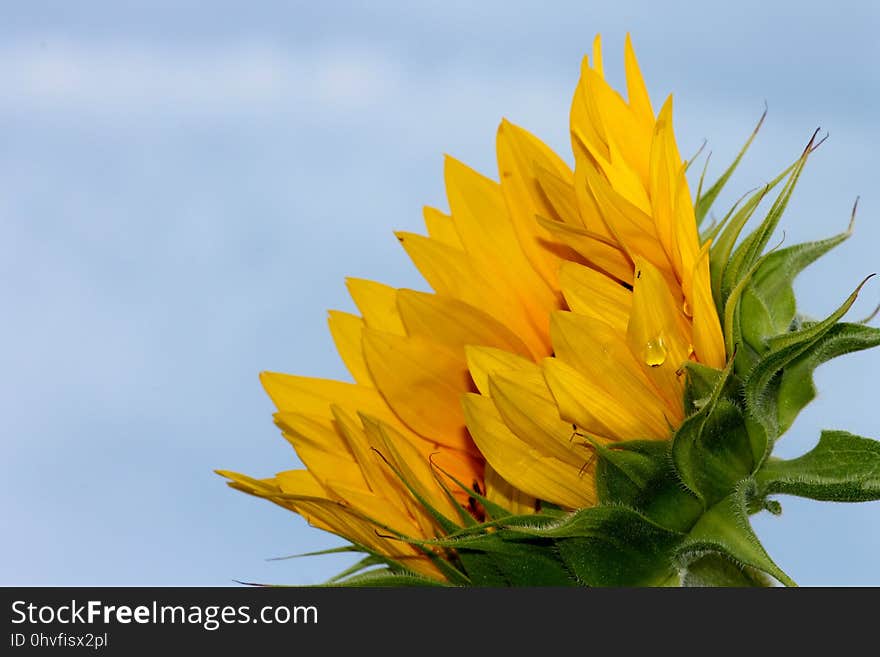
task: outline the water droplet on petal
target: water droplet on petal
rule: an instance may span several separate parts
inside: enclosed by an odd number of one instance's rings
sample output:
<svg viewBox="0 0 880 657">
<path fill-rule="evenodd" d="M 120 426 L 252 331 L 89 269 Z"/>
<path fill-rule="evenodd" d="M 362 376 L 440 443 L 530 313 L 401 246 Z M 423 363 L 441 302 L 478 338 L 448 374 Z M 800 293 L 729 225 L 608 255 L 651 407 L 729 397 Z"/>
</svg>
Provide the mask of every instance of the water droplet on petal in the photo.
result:
<svg viewBox="0 0 880 657">
<path fill-rule="evenodd" d="M 655 339 L 649 340 L 645 347 L 644 354 L 645 363 L 651 367 L 658 367 L 664 363 L 667 357 L 667 350 L 662 336 L 658 335 Z"/>
<path fill-rule="evenodd" d="M 693 317 L 693 315 L 690 307 L 686 299 L 685 299 L 682 304 L 682 310 L 686 317 L 691 318 Z"/>
</svg>

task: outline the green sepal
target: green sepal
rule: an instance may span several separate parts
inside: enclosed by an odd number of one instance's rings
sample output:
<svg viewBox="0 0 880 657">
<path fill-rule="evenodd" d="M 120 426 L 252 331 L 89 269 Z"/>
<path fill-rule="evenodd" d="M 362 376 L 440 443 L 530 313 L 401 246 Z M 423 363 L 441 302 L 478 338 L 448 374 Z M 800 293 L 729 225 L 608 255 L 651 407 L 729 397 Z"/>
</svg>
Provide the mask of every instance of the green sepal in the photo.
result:
<svg viewBox="0 0 880 657">
<path fill-rule="evenodd" d="M 735 377 L 728 372 L 710 367 L 695 361 L 688 360 L 683 366 L 685 371 L 686 380 L 684 400 L 686 413 L 692 413 L 699 412 L 709 403 L 716 392 L 720 396 L 732 398 L 736 396 L 736 390 L 739 384 Z"/>
<path fill-rule="evenodd" d="M 832 326 L 811 349 L 791 362 L 784 368 L 776 390 L 778 430 L 780 435 L 787 431 L 801 410 L 815 398 L 816 390 L 813 378 L 813 371 L 820 365 L 838 356 L 874 347 L 880 346 L 880 329 L 859 324 L 845 323 L 841 322 Z"/>
<path fill-rule="evenodd" d="M 732 392 L 734 353 L 723 371 L 692 367 L 689 371 L 686 399 L 699 396 L 699 410 L 685 419 L 672 437 L 671 454 L 677 475 L 685 486 L 696 495 L 707 508 L 730 493 L 737 481 L 753 472 L 754 463 L 752 446 L 741 409 L 730 396 Z"/>
<path fill-rule="evenodd" d="M 458 479 L 439 466 L 431 459 L 432 468 L 437 470 L 450 479 L 462 490 L 481 505 L 489 520 L 496 520 L 510 516 L 511 512 L 505 508 L 493 502 L 483 495 L 476 491 L 471 487 L 467 486 Z M 467 509 L 464 509 L 451 492 L 441 478 L 437 477 L 437 481 L 452 502 L 458 510 L 460 515 L 464 513 L 467 517 L 463 519 L 463 526 L 470 526 L 478 524 L 476 520 L 470 514 Z"/>
<path fill-rule="evenodd" d="M 463 541 L 473 547 L 464 547 L 460 545 L 455 548 L 474 586 L 576 586 L 578 582 L 558 555 L 552 541 L 528 539 L 516 531 L 501 530 Z"/>
<path fill-rule="evenodd" d="M 670 456 L 670 443 L 666 441 L 628 441 L 609 445 L 597 451 L 596 486 L 600 504 L 623 506 L 636 510 L 661 527 L 673 531 L 682 532 L 690 528 L 703 510 L 703 504 L 689 491 L 683 487 L 673 468 Z"/>
<path fill-rule="evenodd" d="M 459 524 L 448 518 L 428 501 L 419 489 L 396 467 L 385 456 L 380 450 L 372 447 L 373 452 L 376 453 L 413 496 L 423 508 L 425 508 L 443 530 L 447 533 L 456 531 L 460 528 Z M 391 440 L 381 422 L 364 413 L 359 413 L 360 419 L 365 426 L 369 424 L 373 425 L 386 445 L 390 449 Z"/>
<path fill-rule="evenodd" d="M 780 434 L 780 425 L 778 411 L 778 397 L 781 378 L 777 376 L 787 367 L 791 366 L 804 356 L 809 362 L 813 353 L 820 354 L 826 336 L 852 305 L 870 276 L 865 279 L 834 312 L 822 321 L 807 324 L 795 331 L 776 336 L 768 340 L 768 352 L 757 363 L 745 378 L 743 384 L 745 406 L 749 420 L 752 424 L 749 429 L 751 435 L 761 432 L 765 433 L 767 444 L 762 456 L 756 455 L 756 465 L 760 465 L 769 453 L 775 440 Z M 793 400 L 785 418 L 790 421 L 792 411 L 797 406 Z"/>
<path fill-rule="evenodd" d="M 361 573 L 344 579 L 329 582 L 317 586 L 322 587 L 380 587 L 384 588 L 391 587 L 410 587 L 417 586 L 450 587 L 450 583 L 409 573 L 396 572 L 388 569 L 378 569 Z"/>
<path fill-rule="evenodd" d="M 332 584 L 340 582 L 365 570 L 373 566 L 388 564 L 382 557 L 374 554 L 369 554 L 351 566 L 338 573 L 326 581 L 325 584 Z M 387 568 L 388 572 L 395 572 L 391 569 Z"/>
<path fill-rule="evenodd" d="M 818 443 L 812 450 L 797 458 L 789 460 L 769 459 L 756 476 L 759 494 L 763 496 L 774 494 L 788 494 L 817 500 L 843 502 L 860 502 L 880 499 L 880 442 L 839 430 L 827 430 L 822 432 Z"/>
<path fill-rule="evenodd" d="M 672 454 L 677 472 L 686 486 L 700 498 L 708 507 L 729 494 L 737 481 L 753 473 L 754 463 L 751 440 L 746 427 L 744 415 L 738 406 L 727 398 L 721 398 L 712 404 L 708 412 L 703 411 L 686 419 L 676 433 L 673 442 Z"/>
<path fill-rule="evenodd" d="M 766 552 L 753 531 L 748 520 L 748 500 L 755 495 L 757 489 L 753 479 L 749 478 L 741 481 L 731 494 L 721 500 L 707 510 L 683 540 L 676 550 L 675 557 L 677 563 L 685 571 L 692 562 L 709 554 L 719 554 L 733 561 L 743 567 L 750 567 L 769 575 L 787 586 L 796 586 L 793 580 L 775 564 Z"/>
<path fill-rule="evenodd" d="M 681 574 L 680 585 L 684 587 L 767 587 L 772 586 L 770 579 L 761 572 L 749 567 L 745 567 L 721 554 L 712 552 L 690 562 L 685 571 Z"/>
<path fill-rule="evenodd" d="M 619 506 L 598 506 L 579 510 L 556 522 L 545 526 L 532 528 L 521 527 L 516 531 L 537 538 L 553 538 L 560 558 L 581 583 L 591 586 L 655 586 L 665 581 L 672 575 L 671 554 L 682 534 L 663 528 L 635 510 Z"/>
<path fill-rule="evenodd" d="M 722 283 L 738 239 L 742 231 L 765 197 L 781 182 L 786 178 L 797 165 L 800 158 L 767 184 L 750 194 L 746 194 L 737 201 L 722 221 L 707 237 L 711 237 L 713 241 L 710 251 L 710 278 L 713 297 L 719 316 L 723 315 L 728 295 L 722 293 Z M 741 202 L 742 206 L 736 209 Z"/>
<path fill-rule="evenodd" d="M 796 302 L 793 286 L 794 279 L 804 268 L 847 239 L 852 233 L 852 221 L 847 231 L 828 239 L 796 245 L 769 254 L 757 269 L 747 284 L 741 298 L 741 333 L 744 340 L 759 354 L 765 352 L 767 339 L 790 330 L 796 313 Z"/>
<path fill-rule="evenodd" d="M 606 446 L 595 444 L 598 459 L 596 467 L 595 480 L 599 504 L 616 504 L 636 507 L 637 502 L 668 469 L 668 444 L 664 442 L 643 440 L 614 443 Z"/>
<path fill-rule="evenodd" d="M 806 163 L 808 155 L 813 151 L 815 134 L 795 164 L 782 189 L 761 224 L 747 237 L 736 248 L 725 266 L 721 281 L 721 298 L 725 301 L 733 289 L 756 263 L 762 254 L 782 216 Z"/>
<path fill-rule="evenodd" d="M 560 559 L 551 540 L 534 538 L 528 531 L 522 531 L 521 526 L 531 530 L 557 521 L 555 516 L 551 517 L 536 514 L 527 516 L 509 516 L 503 520 L 484 523 L 477 527 L 465 528 L 457 534 L 442 537 L 426 543 L 454 550 L 472 586 L 572 586 L 578 583 Z"/>
<path fill-rule="evenodd" d="M 758 133 L 767 115 L 767 109 L 766 107 L 753 131 L 739 152 L 734 160 L 725 171 L 705 193 L 702 192 L 704 171 L 701 176 L 694 208 L 697 226 L 700 226 L 712 205 L 734 172 Z"/>
</svg>

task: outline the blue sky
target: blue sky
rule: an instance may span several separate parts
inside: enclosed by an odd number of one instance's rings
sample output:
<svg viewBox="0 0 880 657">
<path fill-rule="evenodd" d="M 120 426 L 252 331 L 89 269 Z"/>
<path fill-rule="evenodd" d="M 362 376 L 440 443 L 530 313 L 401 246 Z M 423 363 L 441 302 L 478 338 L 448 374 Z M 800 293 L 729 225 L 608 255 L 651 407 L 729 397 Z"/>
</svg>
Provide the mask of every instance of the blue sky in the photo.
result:
<svg viewBox="0 0 880 657">
<path fill-rule="evenodd" d="M 439 2 L 301 3 L 181 2 L 6 2 L 0 23 L 0 296 L 3 306 L 0 328 L 0 534 L 0 583 L 35 585 L 226 585 L 238 580 L 290 583 L 318 583 L 349 562 L 340 556 L 278 562 L 265 559 L 341 543 L 279 508 L 227 489 L 212 469 L 227 468 L 262 476 L 297 466 L 297 459 L 275 428 L 256 374 L 266 369 L 346 379 L 326 327 L 326 309 L 353 310 L 342 281 L 352 275 L 424 290 L 391 230 L 422 230 L 421 206 L 444 206 L 441 157 L 447 152 L 494 176 L 494 133 L 502 116 L 530 129 L 568 158 L 567 113 L 579 63 L 597 31 L 605 36 L 607 75 L 621 83 L 623 36 L 630 30 L 656 105 L 672 90 L 679 144 L 689 154 L 706 138 L 716 168 L 731 158 L 767 103 L 770 113 L 760 136 L 718 208 L 771 177 L 797 154 L 817 126 L 831 136 L 811 161 L 783 223 L 788 244 L 844 230 L 854 197 L 862 195 L 855 237 L 797 281 L 802 312 L 829 313 L 866 274 L 880 270 L 877 171 L 880 166 L 878 8 L 872 3 L 667 2 L 569 3 Z M 754 524 L 773 557 L 801 584 L 880 585 L 880 503 L 845 506 L 784 499 L 782 518 L 757 516 Z M 778 446 L 778 453 L 789 457 L 811 448 L 823 426 L 880 438 L 876 401 L 880 350 L 827 364 L 816 376 L 820 394 Z M 868 284 L 850 317 L 866 316 L 880 300 L 878 283 Z"/>
</svg>

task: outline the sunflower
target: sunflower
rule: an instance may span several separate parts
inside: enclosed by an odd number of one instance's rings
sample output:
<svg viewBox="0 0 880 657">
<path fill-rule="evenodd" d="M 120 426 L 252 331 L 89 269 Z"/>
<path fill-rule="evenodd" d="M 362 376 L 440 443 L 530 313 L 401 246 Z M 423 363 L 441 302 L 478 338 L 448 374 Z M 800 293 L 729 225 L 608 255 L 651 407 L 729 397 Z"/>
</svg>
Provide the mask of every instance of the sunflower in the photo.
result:
<svg viewBox="0 0 880 657">
<path fill-rule="evenodd" d="M 422 551 L 376 532 L 377 524 L 409 536 L 432 539 L 441 529 L 416 497 L 453 516 L 455 512 L 437 471 L 445 472 L 514 512 L 536 507 L 538 499 L 574 509 L 596 503 L 595 488 L 585 467 L 593 448 L 572 438 L 573 426 L 602 439 L 666 438 L 683 417 L 681 364 L 688 358 L 723 366 L 724 344 L 710 289 L 706 248 L 701 251 L 685 171 L 673 134 L 670 98 L 656 118 L 629 38 L 625 45 L 628 102 L 603 77 L 600 37 L 595 38 L 592 61 L 585 56 L 570 113 L 574 171 L 537 137 L 505 120 L 497 132 L 499 184 L 452 158 L 445 159 L 445 181 L 450 213 L 425 208 L 426 236 L 398 232 L 397 238 L 435 293 L 393 288 L 368 280 L 350 279 L 347 286 L 361 316 L 331 310 L 328 325 L 354 384 L 267 372 L 260 379 L 278 410 L 274 419 L 306 467 L 259 480 L 224 470 L 233 487 L 272 500 L 366 549 L 393 557 L 422 574 L 440 574 Z M 459 499 L 478 515 L 473 498 L 456 488 Z M 410 490 L 394 472 L 405 472 L 418 489 Z"/>
<path fill-rule="evenodd" d="M 399 241 L 434 293 L 397 289 L 369 280 L 348 279 L 348 290 L 361 315 L 329 311 L 329 328 L 353 383 L 263 372 L 261 382 L 277 408 L 274 420 L 305 466 L 262 479 L 219 470 L 233 488 L 270 500 L 305 517 L 314 526 L 338 535 L 392 570 L 442 582 L 461 572 L 442 555 L 465 544 L 443 543 L 460 526 L 484 526 L 499 515 L 528 518 L 593 508 L 603 502 L 596 467 L 609 448 L 632 441 L 670 443 L 695 410 L 713 410 L 728 377 L 712 384 L 699 406 L 688 406 L 688 373 L 696 366 L 719 377 L 729 357 L 718 313 L 724 309 L 710 279 L 711 239 L 701 240 L 696 209 L 673 129 L 671 95 L 655 114 L 628 34 L 624 50 L 626 98 L 610 86 L 604 78 L 600 37 L 582 64 L 569 115 L 574 169 L 535 136 L 504 119 L 497 132 L 498 182 L 448 156 L 444 171 L 449 213 L 425 207 L 426 235 L 396 233 Z M 697 490 L 694 495 L 705 513 L 711 505 Z M 762 461 L 748 452 L 749 468 Z M 683 489 L 696 490 L 685 475 Z"/>
</svg>

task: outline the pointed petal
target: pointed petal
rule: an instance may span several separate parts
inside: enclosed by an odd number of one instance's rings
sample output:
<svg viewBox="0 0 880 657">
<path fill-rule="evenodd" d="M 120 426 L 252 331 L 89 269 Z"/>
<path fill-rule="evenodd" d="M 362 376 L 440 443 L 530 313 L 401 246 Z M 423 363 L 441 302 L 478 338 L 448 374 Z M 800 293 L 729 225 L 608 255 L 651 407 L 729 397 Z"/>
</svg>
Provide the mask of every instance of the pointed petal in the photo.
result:
<svg viewBox="0 0 880 657">
<path fill-rule="evenodd" d="M 466 451 L 474 450 L 464 429 L 464 420 L 459 401 L 460 395 L 469 390 L 470 381 L 463 355 L 458 356 L 419 336 L 403 337 L 384 332 L 364 329 L 364 351 L 367 364 L 377 388 L 396 415 L 415 432 L 438 443 Z"/>
<path fill-rule="evenodd" d="M 655 118 L 651 102 L 635 53 L 629 33 L 626 34 L 624 58 L 627 86 L 628 103 L 638 120 L 650 126 L 654 124 Z"/>
<path fill-rule="evenodd" d="M 421 456 L 404 437 L 387 424 L 363 415 L 361 417 L 366 431 L 379 446 L 378 448 L 411 487 L 424 499 L 439 512 L 451 519 L 457 518 L 457 512 L 451 501 L 437 480 L 437 474 L 431 466 L 429 461 Z"/>
<path fill-rule="evenodd" d="M 523 441 L 539 450 L 543 453 L 580 468 L 583 464 L 585 457 L 584 450 L 574 442 L 572 424 L 561 419 L 556 402 L 539 371 L 532 381 L 524 381 L 523 375 L 512 376 L 498 375 L 490 377 L 491 398 L 504 421 L 511 431 Z"/>
<path fill-rule="evenodd" d="M 549 218 L 577 226 L 582 225 L 574 189 L 572 176 L 565 178 L 541 166 L 535 166 L 535 173 L 541 190 L 552 207 L 553 213 Z"/>
<path fill-rule="evenodd" d="M 331 310 L 328 314 L 328 322 L 331 333 L 338 352 L 344 363 L 354 379 L 360 385 L 372 387 L 372 382 L 363 355 L 361 340 L 362 329 L 365 325 L 363 319 L 355 315 L 339 311 Z"/>
<path fill-rule="evenodd" d="M 353 278 L 347 278 L 346 282 L 350 295 L 360 311 L 367 326 L 374 329 L 386 331 L 399 335 L 404 335 L 405 331 L 399 317 L 396 302 L 396 290 L 389 286 L 369 280 Z"/>
<path fill-rule="evenodd" d="M 563 242 L 583 257 L 588 263 L 621 281 L 630 284 L 632 279 L 632 264 L 625 253 L 607 239 L 598 234 L 582 228 L 549 220 L 539 219 L 540 223 L 559 241 Z"/>
<path fill-rule="evenodd" d="M 484 312 L 462 301 L 441 295 L 424 293 L 411 290 L 398 290 L 398 306 L 403 323 L 409 336 L 419 335 L 443 345 L 456 352 L 463 352 L 466 345 L 479 345 L 495 347 L 525 356 L 531 356 L 530 351 L 516 335 L 503 324 Z"/>
<path fill-rule="evenodd" d="M 423 215 L 428 233 L 431 238 L 455 248 L 464 249 L 451 216 L 447 215 L 436 209 L 427 206 L 423 208 Z"/>
<path fill-rule="evenodd" d="M 632 292 L 616 280 L 599 271 L 571 262 L 563 262 L 560 271 L 560 282 L 563 294 L 569 308 L 576 313 L 605 321 L 616 330 L 625 333 L 629 318 L 632 302 Z"/>
<path fill-rule="evenodd" d="M 350 486 L 370 490 L 369 484 L 365 478 L 361 467 L 356 460 L 356 455 L 350 448 L 344 436 L 338 432 L 332 421 L 326 418 L 300 413 L 287 412 L 276 414 L 276 421 L 295 449 L 300 459 L 316 479 L 326 488 L 333 489 L 327 484 L 332 479 Z"/>
<path fill-rule="evenodd" d="M 560 415 L 569 423 L 574 423 L 591 434 L 618 440 L 653 439 L 665 439 L 670 437 L 670 426 L 666 421 L 663 414 L 664 407 L 659 407 L 653 402 L 650 411 L 635 408 L 635 404 L 629 404 L 625 397 L 607 392 L 596 380 L 583 375 L 577 370 L 558 359 L 548 358 L 543 361 L 545 378 L 558 406 Z"/>
<path fill-rule="evenodd" d="M 666 436 L 669 424 L 681 421 L 680 404 L 668 406 L 647 375 L 642 364 L 633 356 L 626 341 L 626 334 L 615 330 L 602 320 L 584 317 L 568 312 L 558 311 L 551 317 L 551 330 L 556 358 L 575 368 L 597 389 L 601 389 L 612 401 L 604 402 L 588 397 L 583 400 L 587 405 L 615 405 L 628 410 L 633 422 L 639 422 L 638 431 L 645 436 L 651 435 Z M 600 410 L 595 413 L 604 425 L 613 428 L 603 417 Z M 616 430 L 614 434 L 623 437 L 627 435 Z M 627 428 L 635 426 L 628 423 Z"/>
<path fill-rule="evenodd" d="M 534 353 L 549 353 L 549 326 L 540 329 L 535 326 L 538 321 L 547 322 L 546 315 L 537 316 L 524 307 L 520 299 L 512 289 L 492 282 L 486 277 L 495 270 L 487 270 L 485 274 L 476 268 L 472 259 L 464 252 L 422 236 L 410 233 L 397 233 L 398 238 L 417 268 L 436 292 L 444 296 L 455 298 L 482 310 L 511 328 Z"/>
<path fill-rule="evenodd" d="M 359 410 L 363 410 L 393 424 L 401 424 L 388 407 L 380 393 L 374 388 L 331 380 L 291 375 L 272 372 L 262 372 L 260 376 L 261 384 L 280 412 L 297 412 L 332 419 L 331 404 L 338 404 L 350 413 L 355 413 Z"/>
<path fill-rule="evenodd" d="M 708 256 L 710 241 L 703 246 L 703 251 L 694 268 L 692 309 L 693 313 L 693 340 L 695 352 L 699 361 L 717 369 L 723 369 L 726 361 L 726 355 L 724 339 L 712 295 L 709 271 L 709 260 Z"/>
<path fill-rule="evenodd" d="M 520 439 L 508 428 L 490 399 L 473 394 L 467 394 L 462 401 L 469 429 L 481 451 L 495 470 L 506 480 L 527 494 L 567 508 L 579 508 L 596 504 L 595 488 L 591 476 L 582 476 L 579 466 L 552 457 Z"/>
<path fill-rule="evenodd" d="M 683 376 L 681 365 L 688 359 L 690 344 L 690 331 L 681 309 L 682 303 L 673 296 L 663 275 L 645 259 L 639 259 L 636 263 L 636 278 L 633 288 L 633 304 L 627 334 L 630 349 L 637 360 L 644 365 L 646 371 L 657 388 L 671 404 L 682 404 Z"/>
<path fill-rule="evenodd" d="M 505 199 L 511 221 L 526 257 L 551 289 L 558 289 L 557 269 L 561 255 L 551 248 L 552 242 L 547 233 L 535 220 L 536 215 L 551 217 L 554 212 L 541 191 L 534 172 L 535 162 L 564 178 L 571 175 L 566 166 L 543 144 L 527 132 L 506 121 L 498 129 L 496 147 L 501 188 Z"/>
<path fill-rule="evenodd" d="M 502 477 L 488 462 L 485 469 L 485 495 L 487 499 L 510 511 L 513 515 L 522 515 L 535 512 L 539 506 L 536 498 L 516 488 Z"/>
<path fill-rule="evenodd" d="M 465 348 L 466 359 L 470 375 L 477 388 L 483 395 L 490 396 L 489 376 L 497 374 L 514 371 L 536 372 L 537 368 L 534 362 L 506 351 L 489 347 L 470 345 Z"/>
</svg>

